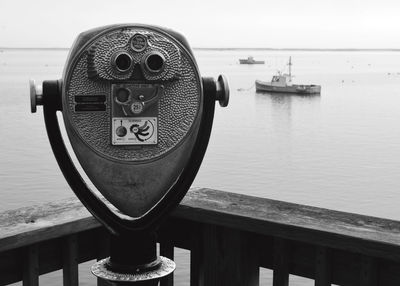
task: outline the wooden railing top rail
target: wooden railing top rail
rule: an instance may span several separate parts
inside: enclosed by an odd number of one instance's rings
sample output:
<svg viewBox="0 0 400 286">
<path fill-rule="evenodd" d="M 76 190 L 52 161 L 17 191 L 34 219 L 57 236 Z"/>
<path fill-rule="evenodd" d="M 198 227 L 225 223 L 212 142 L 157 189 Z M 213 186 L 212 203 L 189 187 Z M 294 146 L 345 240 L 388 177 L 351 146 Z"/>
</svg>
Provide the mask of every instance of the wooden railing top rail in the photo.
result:
<svg viewBox="0 0 400 286">
<path fill-rule="evenodd" d="M 312 241 L 314 244 L 361 253 L 377 257 L 400 261 L 400 222 L 386 219 L 336 211 L 279 201 L 207 189 L 196 189 L 192 188 L 172 216 L 191 221 L 220 225 L 246 231 L 306 242 Z M 0 252 L 63 236 L 101 226 L 86 210 L 76 198 L 68 200 L 23 208 L 0 213 Z"/>
<path fill-rule="evenodd" d="M 0 252 L 7 250 L 21 247 L 50 239 L 60 237 L 101 226 L 91 215 L 76 197 L 70 199 L 54 202 L 21 208 L 0 213 Z"/>
</svg>

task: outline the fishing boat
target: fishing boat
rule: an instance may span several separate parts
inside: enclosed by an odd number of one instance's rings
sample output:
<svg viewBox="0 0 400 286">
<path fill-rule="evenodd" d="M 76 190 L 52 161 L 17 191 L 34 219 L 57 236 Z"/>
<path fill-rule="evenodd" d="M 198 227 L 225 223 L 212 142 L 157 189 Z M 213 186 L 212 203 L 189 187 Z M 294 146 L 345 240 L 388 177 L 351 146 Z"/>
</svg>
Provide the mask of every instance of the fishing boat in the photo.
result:
<svg viewBox="0 0 400 286">
<path fill-rule="evenodd" d="M 246 59 L 239 59 L 239 63 L 242 64 L 264 64 L 265 62 L 266 61 L 256 60 L 251 56 L 250 56 Z"/>
<path fill-rule="evenodd" d="M 278 93 L 284 93 L 307 94 L 319 94 L 321 91 L 321 86 L 312 84 L 310 85 L 306 85 L 292 84 L 292 80 L 291 65 L 292 67 L 291 56 L 288 63 L 289 69 L 289 74 L 278 72 L 278 74 L 273 76 L 271 81 L 269 82 L 257 80 L 255 82 L 256 91 L 271 92 Z"/>
</svg>

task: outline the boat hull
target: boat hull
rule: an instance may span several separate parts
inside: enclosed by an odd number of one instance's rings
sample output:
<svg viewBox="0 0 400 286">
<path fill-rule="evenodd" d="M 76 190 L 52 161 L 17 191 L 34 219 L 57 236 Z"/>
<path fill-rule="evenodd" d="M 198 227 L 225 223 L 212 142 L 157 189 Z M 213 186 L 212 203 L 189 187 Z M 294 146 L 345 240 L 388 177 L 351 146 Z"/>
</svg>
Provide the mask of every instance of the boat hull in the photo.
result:
<svg viewBox="0 0 400 286">
<path fill-rule="evenodd" d="M 255 84 L 256 88 L 256 91 L 266 92 L 281 93 L 305 94 L 320 94 L 321 90 L 321 86 L 317 85 L 301 85 L 279 86 L 274 86 L 269 83 L 271 82 L 265 82 L 257 80 L 256 80 Z"/>
<path fill-rule="evenodd" d="M 247 59 L 239 59 L 239 63 L 242 64 L 265 64 L 265 61 L 261 61 L 253 60 L 252 61 Z"/>
</svg>

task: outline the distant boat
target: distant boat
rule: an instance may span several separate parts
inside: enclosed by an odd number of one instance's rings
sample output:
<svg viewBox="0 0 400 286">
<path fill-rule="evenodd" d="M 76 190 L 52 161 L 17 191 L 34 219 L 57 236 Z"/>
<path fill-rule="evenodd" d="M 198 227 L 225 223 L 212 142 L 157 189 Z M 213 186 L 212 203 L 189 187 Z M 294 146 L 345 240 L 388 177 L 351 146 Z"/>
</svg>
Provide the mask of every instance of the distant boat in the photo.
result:
<svg viewBox="0 0 400 286">
<path fill-rule="evenodd" d="M 257 60 L 256 60 L 251 56 L 250 56 L 246 59 L 239 59 L 239 63 L 242 64 L 265 64 L 265 61 Z"/>
<path fill-rule="evenodd" d="M 272 92 L 277 93 L 284 93 L 307 94 L 319 94 L 321 91 L 321 85 L 306 85 L 292 84 L 292 79 L 291 68 L 292 64 L 290 56 L 288 66 L 289 64 L 289 74 L 281 74 L 279 71 L 278 74 L 273 76 L 271 82 L 267 82 L 259 80 L 256 80 L 255 83 L 256 91 Z"/>
</svg>

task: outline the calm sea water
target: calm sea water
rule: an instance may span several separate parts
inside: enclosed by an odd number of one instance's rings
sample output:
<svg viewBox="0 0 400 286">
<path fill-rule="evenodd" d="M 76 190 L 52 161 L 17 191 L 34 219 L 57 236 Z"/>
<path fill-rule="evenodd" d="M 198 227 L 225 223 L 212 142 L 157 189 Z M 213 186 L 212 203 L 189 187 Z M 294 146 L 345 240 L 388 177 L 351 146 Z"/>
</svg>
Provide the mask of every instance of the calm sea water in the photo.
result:
<svg viewBox="0 0 400 286">
<path fill-rule="evenodd" d="M 222 73 L 228 77 L 231 90 L 231 100 L 228 108 L 217 108 L 212 135 L 207 153 L 194 185 L 322 207 L 395 219 L 400 219 L 398 204 L 400 200 L 400 118 L 400 54 L 395 52 L 306 52 L 268 51 L 212 51 L 196 50 L 195 54 L 203 76 L 217 76 Z M 2 50 L 0 54 L 0 148 L 1 152 L 0 171 L 0 210 L 4 210 L 61 199 L 73 196 L 60 172 L 50 149 L 45 130 L 41 107 L 35 115 L 30 113 L 28 80 L 33 77 L 37 81 L 60 78 L 68 51 L 40 50 Z M 313 83 L 322 85 L 321 96 L 291 96 L 256 93 L 254 87 L 254 79 L 269 80 L 276 71 L 284 69 L 290 55 L 292 58 L 295 83 Z M 249 55 L 265 60 L 265 65 L 238 65 L 238 59 Z M 178 282 L 183 281 L 187 272 L 187 261 L 178 256 Z M 92 285 L 92 277 L 82 275 L 82 285 Z M 50 275 L 42 278 L 51 285 L 54 278 Z M 308 285 L 305 281 L 299 281 L 299 285 Z"/>
</svg>

